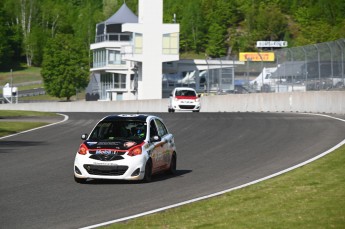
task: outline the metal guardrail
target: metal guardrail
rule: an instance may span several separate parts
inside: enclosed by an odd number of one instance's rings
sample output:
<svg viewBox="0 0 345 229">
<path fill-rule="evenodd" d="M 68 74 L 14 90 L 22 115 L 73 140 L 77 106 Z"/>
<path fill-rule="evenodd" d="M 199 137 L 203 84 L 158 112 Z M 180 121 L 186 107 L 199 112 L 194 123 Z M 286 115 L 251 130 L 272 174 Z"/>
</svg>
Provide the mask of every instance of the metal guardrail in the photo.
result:
<svg viewBox="0 0 345 229">
<path fill-rule="evenodd" d="M 35 92 L 21 93 L 18 94 L 18 97 L 24 97 L 35 96 L 44 95 L 47 93 L 44 91 L 37 91 Z"/>
<path fill-rule="evenodd" d="M 25 82 L 13 84 L 14 87 L 26 86 L 30 85 L 43 84 L 43 81 L 41 80 L 39 81 L 35 81 Z M 1 89 L 4 87 L 1 85 L 0 88 Z"/>
</svg>

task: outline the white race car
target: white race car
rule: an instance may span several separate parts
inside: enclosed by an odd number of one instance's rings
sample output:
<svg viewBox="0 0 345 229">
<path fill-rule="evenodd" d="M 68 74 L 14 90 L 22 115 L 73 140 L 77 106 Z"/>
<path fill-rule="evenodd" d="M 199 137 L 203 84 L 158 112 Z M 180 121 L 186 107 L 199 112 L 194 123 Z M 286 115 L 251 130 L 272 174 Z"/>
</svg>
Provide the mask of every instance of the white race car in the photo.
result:
<svg viewBox="0 0 345 229">
<path fill-rule="evenodd" d="M 199 112 L 201 108 L 200 99 L 196 92 L 193 88 L 183 87 L 178 87 L 174 89 L 170 95 L 168 110 L 169 112 L 173 112 L 176 111 L 174 110 Z"/>
<path fill-rule="evenodd" d="M 177 157 L 173 134 L 169 133 L 161 118 L 149 115 L 112 115 L 104 118 L 94 127 L 90 135 L 84 134 L 81 136 L 83 141 L 79 148 L 74 161 L 74 180 L 79 183 L 84 183 L 89 179 L 110 179 L 133 180 L 142 180 L 149 183 L 153 174 L 164 171 L 171 174 L 175 174 L 176 170 L 176 161 Z"/>
</svg>

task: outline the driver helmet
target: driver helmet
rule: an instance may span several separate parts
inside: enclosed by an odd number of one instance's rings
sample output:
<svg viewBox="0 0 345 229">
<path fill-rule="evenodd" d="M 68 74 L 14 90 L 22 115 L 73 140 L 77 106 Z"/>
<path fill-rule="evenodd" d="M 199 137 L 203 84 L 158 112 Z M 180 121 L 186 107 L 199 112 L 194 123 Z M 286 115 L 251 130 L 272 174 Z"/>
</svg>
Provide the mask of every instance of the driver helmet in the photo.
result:
<svg viewBox="0 0 345 229">
<path fill-rule="evenodd" d="M 143 127 L 139 127 L 137 130 L 137 131 L 136 135 L 141 138 L 145 137 L 145 133 L 143 129 Z"/>
</svg>

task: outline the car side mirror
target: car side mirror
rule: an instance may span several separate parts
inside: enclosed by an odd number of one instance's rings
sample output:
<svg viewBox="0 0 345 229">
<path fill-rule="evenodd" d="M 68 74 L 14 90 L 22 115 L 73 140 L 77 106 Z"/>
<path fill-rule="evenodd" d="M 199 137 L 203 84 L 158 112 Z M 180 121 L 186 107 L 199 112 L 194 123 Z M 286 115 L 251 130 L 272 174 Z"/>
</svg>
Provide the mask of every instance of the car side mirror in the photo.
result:
<svg viewBox="0 0 345 229">
<path fill-rule="evenodd" d="M 86 140 L 88 138 L 88 134 L 82 134 L 81 137 L 82 140 Z"/>
<path fill-rule="evenodd" d="M 201 96 L 199 93 L 198 95 L 199 99 Z"/>
<path fill-rule="evenodd" d="M 170 98 L 171 97 L 174 95 L 170 94 Z"/>
<path fill-rule="evenodd" d="M 161 141 L 161 137 L 160 137 L 156 135 L 157 136 L 153 136 L 150 140 L 153 142 L 156 142 Z"/>
</svg>

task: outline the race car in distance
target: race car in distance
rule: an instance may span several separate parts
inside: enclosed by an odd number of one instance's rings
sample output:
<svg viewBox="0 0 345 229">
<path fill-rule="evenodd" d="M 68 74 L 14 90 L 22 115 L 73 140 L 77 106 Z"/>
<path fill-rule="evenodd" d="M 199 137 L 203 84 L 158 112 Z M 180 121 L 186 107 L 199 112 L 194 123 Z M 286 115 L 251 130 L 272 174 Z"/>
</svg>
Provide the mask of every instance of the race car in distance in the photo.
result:
<svg viewBox="0 0 345 229">
<path fill-rule="evenodd" d="M 174 110 L 199 112 L 201 108 L 200 99 L 196 92 L 193 88 L 183 87 L 178 87 L 174 89 L 170 95 L 169 103 L 168 108 L 168 112 L 173 112 L 176 111 Z"/>
<path fill-rule="evenodd" d="M 171 174 L 175 174 L 177 157 L 174 137 L 167 129 L 162 119 L 156 116 L 139 114 L 137 115 L 129 115 L 123 114 L 121 115 L 112 115 L 105 117 L 99 121 L 93 129 L 90 135 L 86 134 L 82 134 L 82 142 L 76 154 L 74 164 L 74 178 L 77 183 L 84 183 L 89 179 L 107 179 L 130 180 L 141 180 L 145 182 L 151 182 L 151 175 L 161 172 L 165 172 Z"/>
</svg>

